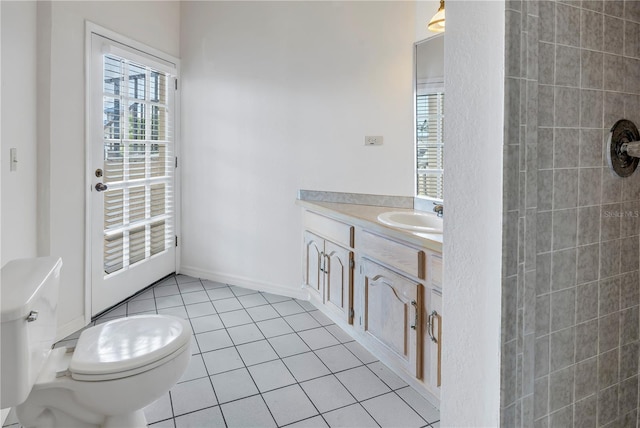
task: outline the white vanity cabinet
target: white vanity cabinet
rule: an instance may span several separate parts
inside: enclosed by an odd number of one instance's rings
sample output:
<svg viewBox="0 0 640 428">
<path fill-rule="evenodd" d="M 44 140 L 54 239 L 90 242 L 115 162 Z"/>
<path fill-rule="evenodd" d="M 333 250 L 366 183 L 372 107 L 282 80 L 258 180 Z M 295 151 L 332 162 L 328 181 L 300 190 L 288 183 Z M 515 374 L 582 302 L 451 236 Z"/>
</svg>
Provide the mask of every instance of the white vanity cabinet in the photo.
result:
<svg viewBox="0 0 640 428">
<path fill-rule="evenodd" d="M 408 236 L 406 242 L 399 233 L 388 233 L 386 228 L 354 219 L 354 224 L 348 224 L 348 217 L 331 218 L 328 212 L 320 214 L 305 209 L 304 214 L 303 282 L 310 292 L 314 303 L 379 359 L 395 371 L 408 383 L 424 391 L 435 405 L 439 405 L 442 337 L 442 257 L 440 253 L 422 245 L 420 240 Z"/>
<path fill-rule="evenodd" d="M 318 303 L 322 304 L 351 324 L 353 317 L 353 281 L 354 253 L 351 249 L 353 240 L 353 226 L 348 225 L 310 212 L 305 212 L 305 221 L 303 257 L 304 285 L 309 289 L 313 299 Z"/>
<path fill-rule="evenodd" d="M 397 360 L 407 372 L 419 379 L 422 379 L 422 356 L 421 349 L 418 345 L 421 330 L 420 325 L 420 309 L 422 305 L 422 285 L 387 268 L 363 257 L 362 262 L 363 294 L 364 299 L 361 328 L 379 349 L 390 358 Z"/>
</svg>

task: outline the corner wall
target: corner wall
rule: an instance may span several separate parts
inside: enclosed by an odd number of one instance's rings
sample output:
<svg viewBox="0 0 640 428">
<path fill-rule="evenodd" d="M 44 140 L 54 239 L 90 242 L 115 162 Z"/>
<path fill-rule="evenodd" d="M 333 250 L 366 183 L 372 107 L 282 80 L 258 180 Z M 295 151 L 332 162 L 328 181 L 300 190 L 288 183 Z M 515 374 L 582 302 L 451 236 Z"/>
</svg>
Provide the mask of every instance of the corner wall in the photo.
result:
<svg viewBox="0 0 640 428">
<path fill-rule="evenodd" d="M 415 4 L 410 2 L 182 2 L 182 146 L 183 236 L 182 271 L 207 278 L 294 294 L 301 286 L 301 209 L 294 204 L 298 189 L 398 195 L 413 195 L 412 66 Z M 383 146 L 364 147 L 364 135 L 383 135 Z"/>
<path fill-rule="evenodd" d="M 444 223 L 444 256 L 443 335 L 445 342 L 442 353 L 441 426 L 497 426 L 499 422 L 500 386 L 500 329 L 502 238 L 503 139 L 504 95 L 504 25 L 505 1 L 457 1 L 446 3 L 447 25 L 445 40 L 445 86 L 446 90 L 445 129 L 447 152 L 445 159 L 445 177 L 446 211 Z"/>
<path fill-rule="evenodd" d="M 37 247 L 36 230 L 36 160 L 37 156 L 36 141 L 36 108 L 37 104 L 36 77 L 37 64 L 36 57 L 36 2 L 23 2 L 1 1 L 0 6 L 2 10 L 2 23 L 0 27 L 2 32 L 2 118 L 1 139 L 2 163 L 1 167 L 2 231 L 0 267 L 12 259 L 36 256 Z M 16 148 L 18 156 L 17 170 L 10 173 L 9 148 Z"/>
</svg>

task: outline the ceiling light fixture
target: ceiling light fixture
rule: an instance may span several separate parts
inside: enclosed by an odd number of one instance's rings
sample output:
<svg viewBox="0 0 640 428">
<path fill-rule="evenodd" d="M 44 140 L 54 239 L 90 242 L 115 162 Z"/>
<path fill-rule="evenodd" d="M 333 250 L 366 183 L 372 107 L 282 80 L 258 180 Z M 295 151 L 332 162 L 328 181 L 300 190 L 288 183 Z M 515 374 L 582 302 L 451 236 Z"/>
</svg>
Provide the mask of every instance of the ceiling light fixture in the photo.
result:
<svg viewBox="0 0 640 428">
<path fill-rule="evenodd" d="M 434 16 L 431 19 L 428 24 L 428 30 L 435 32 L 445 32 L 445 11 L 444 0 L 440 0 L 440 5 L 438 10 Z"/>
</svg>

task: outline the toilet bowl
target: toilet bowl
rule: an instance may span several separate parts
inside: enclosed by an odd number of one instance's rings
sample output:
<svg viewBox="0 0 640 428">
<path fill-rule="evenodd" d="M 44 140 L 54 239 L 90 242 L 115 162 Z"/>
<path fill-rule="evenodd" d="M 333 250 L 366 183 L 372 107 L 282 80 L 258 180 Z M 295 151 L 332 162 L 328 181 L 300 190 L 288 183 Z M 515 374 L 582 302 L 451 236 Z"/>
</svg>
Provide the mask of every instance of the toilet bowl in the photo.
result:
<svg viewBox="0 0 640 428">
<path fill-rule="evenodd" d="M 16 406 L 16 414 L 23 427 L 106 428 L 137 428 L 146 426 L 146 420 L 142 409 L 165 394 L 180 378 L 187 368 L 190 358 L 191 329 L 188 322 L 179 318 L 161 315 L 141 315 L 113 320 L 84 330 L 79 337 L 75 348 L 51 348 L 55 335 L 50 326 L 55 324 L 58 282 L 61 263 L 59 259 L 46 258 L 7 264 L 2 270 L 2 371 L 0 381 L 2 385 L 1 408 Z"/>
</svg>

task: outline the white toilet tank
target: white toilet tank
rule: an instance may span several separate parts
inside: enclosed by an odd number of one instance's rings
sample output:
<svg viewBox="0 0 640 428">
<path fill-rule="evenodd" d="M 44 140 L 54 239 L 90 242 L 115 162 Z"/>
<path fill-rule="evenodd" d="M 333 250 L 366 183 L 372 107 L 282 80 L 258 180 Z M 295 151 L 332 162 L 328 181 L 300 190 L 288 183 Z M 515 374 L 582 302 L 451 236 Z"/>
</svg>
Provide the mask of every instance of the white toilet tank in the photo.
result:
<svg viewBox="0 0 640 428">
<path fill-rule="evenodd" d="M 56 336 L 58 292 L 62 259 L 55 257 L 12 260 L 1 268 L 0 296 L 1 315 L 0 380 L 1 387 L 0 408 L 8 408 L 20 404 L 26 400 L 50 352 Z"/>
</svg>

